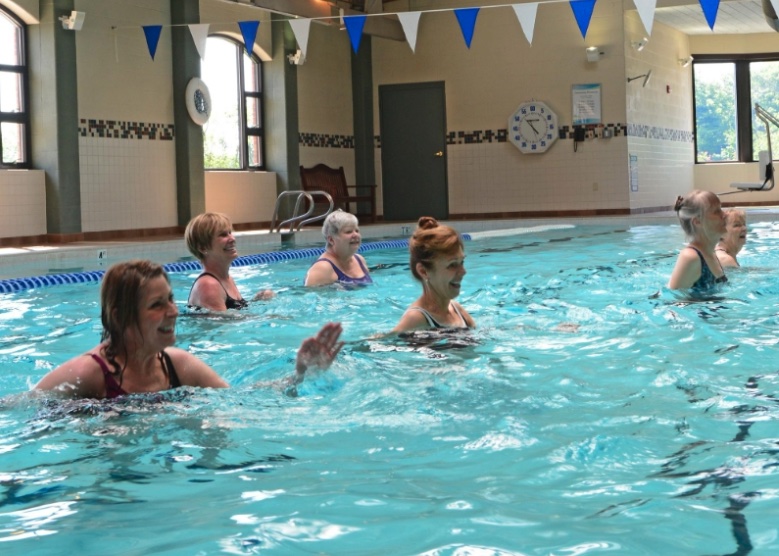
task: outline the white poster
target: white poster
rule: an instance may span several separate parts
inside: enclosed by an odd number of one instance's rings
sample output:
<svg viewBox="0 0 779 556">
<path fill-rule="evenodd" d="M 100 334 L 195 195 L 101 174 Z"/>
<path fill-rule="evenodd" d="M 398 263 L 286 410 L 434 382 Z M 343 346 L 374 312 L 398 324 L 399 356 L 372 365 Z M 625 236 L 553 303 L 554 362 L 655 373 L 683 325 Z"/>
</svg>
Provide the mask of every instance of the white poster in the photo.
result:
<svg viewBox="0 0 779 556">
<path fill-rule="evenodd" d="M 573 86 L 572 92 L 573 104 L 573 125 L 597 124 L 601 123 L 601 84 L 579 84 Z"/>
</svg>

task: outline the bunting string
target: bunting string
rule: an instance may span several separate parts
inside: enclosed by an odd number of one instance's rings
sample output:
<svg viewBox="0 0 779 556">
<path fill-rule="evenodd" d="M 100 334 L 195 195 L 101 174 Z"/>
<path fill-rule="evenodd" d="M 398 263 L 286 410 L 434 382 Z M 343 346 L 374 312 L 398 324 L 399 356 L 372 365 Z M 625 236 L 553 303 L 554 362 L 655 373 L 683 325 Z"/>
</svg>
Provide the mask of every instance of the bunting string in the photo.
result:
<svg viewBox="0 0 779 556">
<path fill-rule="evenodd" d="M 467 48 L 471 47 L 479 10 L 512 7 L 528 44 L 532 44 L 538 7 L 544 4 L 565 3 L 569 4 L 583 39 L 585 39 L 597 0 L 540 0 L 536 2 L 499 4 L 477 7 L 455 8 L 441 8 L 410 12 L 385 12 L 362 14 L 345 14 L 305 18 L 276 10 L 253 6 L 264 11 L 290 17 L 287 21 L 271 21 L 267 23 L 281 23 L 290 25 L 304 59 L 308 45 L 310 26 L 312 22 L 324 23 L 331 20 L 342 22 L 348 34 L 353 51 L 357 54 L 367 18 L 393 16 L 398 18 L 407 42 L 414 53 L 416 46 L 416 40 L 420 17 L 424 14 L 450 12 L 455 15 Z M 208 34 L 208 25 L 238 24 L 247 53 L 251 53 L 260 23 L 256 20 L 245 21 L 216 23 L 149 25 L 142 26 L 151 58 L 154 59 L 161 31 L 165 27 L 189 27 L 194 42 L 201 58 L 205 56 L 205 44 Z M 633 0 L 641 21 L 648 35 L 651 35 L 657 0 Z M 709 26 L 713 31 L 721 0 L 699 0 L 703 14 Z M 113 31 L 121 29 L 137 29 L 137 26 L 112 26 Z"/>
</svg>

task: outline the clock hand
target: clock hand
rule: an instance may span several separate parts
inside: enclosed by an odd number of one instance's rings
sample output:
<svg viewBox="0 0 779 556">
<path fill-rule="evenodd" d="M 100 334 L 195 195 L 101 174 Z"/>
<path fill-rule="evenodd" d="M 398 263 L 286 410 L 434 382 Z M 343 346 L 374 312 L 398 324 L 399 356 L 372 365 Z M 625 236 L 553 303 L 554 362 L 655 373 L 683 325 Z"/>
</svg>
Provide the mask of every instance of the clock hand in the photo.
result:
<svg viewBox="0 0 779 556">
<path fill-rule="evenodd" d="M 536 135 L 537 137 L 539 134 L 539 133 L 537 129 L 534 126 L 531 120 L 528 119 L 527 122 Z"/>
</svg>

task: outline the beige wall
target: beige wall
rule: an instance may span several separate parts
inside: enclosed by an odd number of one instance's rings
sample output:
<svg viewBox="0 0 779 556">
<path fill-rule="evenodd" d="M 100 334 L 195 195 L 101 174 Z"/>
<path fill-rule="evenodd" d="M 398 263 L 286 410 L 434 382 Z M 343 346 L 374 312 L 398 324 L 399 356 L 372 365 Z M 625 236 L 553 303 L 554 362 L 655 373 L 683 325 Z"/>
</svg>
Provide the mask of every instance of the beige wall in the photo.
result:
<svg viewBox="0 0 779 556">
<path fill-rule="evenodd" d="M 313 23 L 311 27 L 306 60 L 304 64 L 297 66 L 299 131 L 301 135 L 300 165 L 310 167 L 318 163 L 324 163 L 332 167 L 343 166 L 349 183 L 354 183 L 353 114 L 351 80 L 351 46 L 347 33 L 331 26 Z"/>
<path fill-rule="evenodd" d="M 42 170 L 1 170 L 0 175 L 0 238 L 42 235 L 46 234 L 46 215 L 45 176 Z"/>
<path fill-rule="evenodd" d="M 268 222 L 272 220 L 276 199 L 276 174 L 271 172 L 230 172 L 209 171 L 205 173 L 205 202 L 207 211 L 224 213 L 228 215 L 234 224 Z"/>
<path fill-rule="evenodd" d="M 677 196 L 692 189 L 694 152 L 692 117 L 692 67 L 682 68 L 678 60 L 689 55 L 688 36 L 655 21 L 650 38 L 640 52 L 630 44 L 644 38 L 647 34 L 636 12 L 626 12 L 625 27 L 626 77 L 634 77 L 652 71 L 651 77 L 645 88 L 642 78 L 626 84 L 627 117 L 629 129 L 628 150 L 637 169 L 631 180 L 630 209 L 669 207 Z"/>
<path fill-rule="evenodd" d="M 374 85 L 436 81 L 445 81 L 448 133 L 506 129 L 508 118 L 524 100 L 543 100 L 557 113 L 560 126 L 572 126 L 572 84 L 600 83 L 602 87 L 602 123 L 625 125 L 623 14 L 621 1 L 603 0 L 597 3 L 585 42 L 567 3 L 544 4 L 538 11 L 533 43 L 530 47 L 511 6 L 480 10 L 470 50 L 466 46 L 453 12 L 425 13 L 421 19 L 415 55 L 406 43 L 384 40 L 374 41 Z M 450 210 L 454 214 L 573 210 L 624 209 L 628 208 L 627 139 L 624 135 L 609 139 L 589 138 L 574 153 L 572 140 L 558 140 L 545 154 L 522 154 L 509 142 L 489 142 L 447 145 Z M 585 45 L 599 45 L 605 56 L 597 63 L 586 62 Z M 414 9 L 439 8 L 440 2 L 414 2 Z M 374 103 L 376 128 L 379 132 L 378 99 Z M 444 4 L 463 6 L 474 3 L 448 2 Z"/>
<path fill-rule="evenodd" d="M 483 9 L 479 14 L 471 48 L 467 49 L 453 12 L 430 12 L 421 17 L 416 53 L 405 42 L 373 38 L 374 127 L 379 136 L 378 87 L 382 84 L 445 81 L 449 132 L 505 131 L 508 118 L 524 100 L 541 99 L 557 112 L 560 126 L 572 125 L 572 84 L 602 84 L 602 122 L 630 130 L 609 140 L 591 136 L 574 151 L 571 139 L 560 140 L 544 155 L 523 155 L 509 142 L 456 143 L 447 146 L 450 208 L 451 214 L 575 210 L 641 209 L 668 206 L 675 195 L 696 187 L 727 191 L 730 181 L 754 181 L 757 165 L 693 165 L 691 68 L 680 68 L 678 59 L 690 53 L 779 52 L 779 34 L 724 36 L 714 34 L 688 37 L 656 22 L 645 50 L 636 53 L 629 43 L 647 34 L 628 0 L 599 0 L 584 40 L 567 2 L 540 4 L 532 43 L 530 47 L 510 6 Z M 164 27 L 155 60 L 151 60 L 140 25 L 170 22 L 168 1 L 76 0 L 76 9 L 87 12 L 87 21 L 76 37 L 80 120 L 113 122 L 116 128 L 131 121 L 171 130 L 173 121 L 172 62 L 170 27 Z M 80 132 L 82 213 L 84 232 L 176 226 L 175 140 L 127 138 Z M 351 49 L 347 33 L 331 26 L 313 23 L 306 62 L 297 68 L 300 163 L 307 166 L 320 162 L 344 167 L 349 181 L 354 179 Z M 266 183 L 274 174 L 230 173 L 231 177 L 207 175 L 207 208 L 232 214 L 236 222 L 269 220 L 276 194 L 267 194 Z M 239 37 L 237 26 L 226 21 L 261 19 L 255 53 L 268 61 L 273 33 L 282 31 L 282 23 L 271 23 L 268 12 L 217 0 L 201 0 L 202 20 Z M 403 0 L 397 9 L 436 10 L 448 7 L 492 6 L 490 1 Z M 37 223 L 39 206 L 25 200 L 8 212 Z M 38 0 L 0 0 L 3 5 L 21 6 L 33 21 L 39 10 Z M 779 198 L 779 192 L 735 194 L 727 199 L 750 201 Z M 625 79 L 651 68 L 654 75 L 646 89 Z M 584 47 L 598 45 L 605 55 L 598 63 L 586 63 Z M 637 156 L 637 191 L 630 192 L 629 155 Z M 222 188 L 236 189 L 222 199 L 213 191 Z M 377 179 L 381 180 L 380 151 L 376 149 Z M 0 183 L 7 184 L 12 174 L 0 171 Z M 5 196 L 2 205 L 11 208 L 16 202 Z M 243 194 L 258 200 L 242 205 Z M 219 204 L 230 199 L 238 204 L 232 207 Z M 36 184 L 39 176 L 33 172 L 29 181 Z"/>
<path fill-rule="evenodd" d="M 39 7 L 40 0 L 0 0 L 0 5 L 8 8 L 16 15 L 28 24 L 35 24 L 39 23 L 40 12 Z"/>
</svg>

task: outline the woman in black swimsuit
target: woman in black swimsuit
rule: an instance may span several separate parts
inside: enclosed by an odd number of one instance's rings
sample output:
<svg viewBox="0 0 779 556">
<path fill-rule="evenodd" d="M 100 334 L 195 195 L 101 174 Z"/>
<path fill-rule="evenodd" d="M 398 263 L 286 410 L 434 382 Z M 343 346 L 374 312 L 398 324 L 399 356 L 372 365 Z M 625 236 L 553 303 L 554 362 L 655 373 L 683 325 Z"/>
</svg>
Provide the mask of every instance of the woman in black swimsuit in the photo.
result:
<svg viewBox="0 0 779 556">
<path fill-rule="evenodd" d="M 443 328 L 475 328 L 475 321 L 462 306 L 454 300 L 459 294 L 462 280 L 466 273 L 463 241 L 457 232 L 451 227 L 439 224 L 435 218 L 426 216 L 419 219 L 418 226 L 409 243 L 410 259 L 410 266 L 413 276 L 423 284 L 423 294 L 408 308 L 392 332 L 399 333 L 420 329 Z"/>
<path fill-rule="evenodd" d="M 135 393 L 153 393 L 181 386 L 220 388 L 229 386 L 209 365 L 187 351 L 173 347 L 176 338 L 175 327 L 178 314 L 167 275 L 161 266 L 151 261 L 138 260 L 116 264 L 105 273 L 101 288 L 101 318 L 103 326 L 102 342 L 87 353 L 73 358 L 49 373 L 35 386 L 35 390 L 52 391 L 65 397 L 104 399 Z M 316 336 L 305 340 L 297 352 L 295 374 L 282 382 L 284 386 L 293 387 L 301 382 L 309 368 L 328 368 L 343 345 L 340 341 L 341 324 L 329 323 L 322 328 Z"/>
<path fill-rule="evenodd" d="M 194 217 L 188 224 L 185 231 L 185 238 L 188 249 L 200 261 L 204 270 L 193 283 L 188 300 L 188 306 L 215 311 L 224 311 L 228 309 L 243 309 L 249 302 L 242 297 L 230 273 L 231 263 L 239 256 L 230 218 L 223 214 L 207 212 Z M 271 290 L 264 290 L 255 295 L 254 299 L 268 299 L 274 295 Z"/>
</svg>

